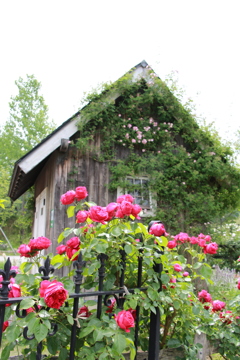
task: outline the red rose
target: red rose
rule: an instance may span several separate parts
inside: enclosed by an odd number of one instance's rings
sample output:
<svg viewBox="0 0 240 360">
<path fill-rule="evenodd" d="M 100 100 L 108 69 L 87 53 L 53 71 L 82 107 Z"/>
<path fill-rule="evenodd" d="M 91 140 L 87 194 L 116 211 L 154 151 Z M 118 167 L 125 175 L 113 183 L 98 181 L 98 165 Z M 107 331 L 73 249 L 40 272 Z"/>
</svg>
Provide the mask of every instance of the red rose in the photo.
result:
<svg viewBox="0 0 240 360">
<path fill-rule="evenodd" d="M 66 247 L 66 253 L 69 260 L 73 261 L 77 260 L 78 256 L 77 254 L 74 258 L 72 258 L 74 255 L 79 249 L 69 248 L 71 247 Z"/>
<path fill-rule="evenodd" d="M 39 291 L 40 295 L 40 297 L 44 297 L 45 292 L 47 288 L 51 283 L 51 281 L 47 280 L 43 280 L 40 285 Z"/>
<path fill-rule="evenodd" d="M 130 332 L 130 328 L 135 326 L 134 320 L 133 316 L 130 311 L 123 310 L 118 313 L 118 314 L 114 316 L 115 320 L 116 321 L 118 326 L 122 329 L 127 332 Z"/>
<path fill-rule="evenodd" d="M 28 245 L 30 246 L 31 250 L 39 250 L 48 249 L 51 244 L 51 242 L 48 238 L 44 237 L 39 237 L 35 239 L 31 239 Z"/>
<path fill-rule="evenodd" d="M 79 314 L 81 318 L 88 318 L 91 314 L 91 313 L 88 308 L 87 306 L 82 306 L 84 307 L 81 307 L 78 313 L 78 316 Z"/>
<path fill-rule="evenodd" d="M 74 249 L 79 249 L 79 247 L 81 243 L 80 239 L 77 237 L 73 237 L 67 241 L 66 246 L 71 248 Z"/>
<path fill-rule="evenodd" d="M 62 244 L 63 245 L 60 245 L 56 248 L 57 254 L 61 255 L 65 253 L 66 251 L 66 246 Z"/>
<path fill-rule="evenodd" d="M 61 282 L 54 281 L 50 283 L 46 289 L 44 294 L 44 298 L 45 302 L 48 307 L 58 309 L 63 305 L 66 300 L 68 296 L 68 291 L 66 290 Z"/>
<path fill-rule="evenodd" d="M 85 199 L 88 195 L 88 193 L 86 187 L 80 186 L 76 188 L 75 191 L 75 196 L 78 201 Z"/>
<path fill-rule="evenodd" d="M 68 191 L 64 194 L 61 196 L 60 200 L 63 205 L 68 205 L 73 203 L 75 199 L 75 195 L 76 195 L 75 191 L 71 190 L 69 191 Z"/>
<path fill-rule="evenodd" d="M 32 250 L 30 246 L 25 244 L 21 244 L 23 245 L 20 245 L 17 251 L 19 253 L 21 257 L 23 256 L 28 258 L 36 256 L 38 253 L 38 251 L 36 250 Z"/>
<path fill-rule="evenodd" d="M 92 221 L 96 222 L 100 222 L 100 223 L 104 224 L 106 220 L 107 220 L 109 215 L 108 214 L 107 210 L 99 206 L 92 206 L 89 211 L 89 217 Z"/>
<path fill-rule="evenodd" d="M 240 291 L 240 280 L 238 280 L 238 285 L 237 286 Z"/>
<path fill-rule="evenodd" d="M 3 323 L 2 332 L 4 332 L 9 325 L 9 323 L 10 322 L 6 321 Z"/>
<path fill-rule="evenodd" d="M 77 218 L 76 222 L 78 223 L 82 223 L 85 222 L 88 217 L 88 211 L 82 210 L 84 211 L 78 211 L 78 213 L 76 215 L 76 220 Z"/>
<path fill-rule="evenodd" d="M 134 319 L 135 321 L 136 319 L 136 310 L 131 308 L 128 309 L 128 310 L 132 315 Z"/>
<path fill-rule="evenodd" d="M 161 236 L 165 235 L 166 230 L 165 229 L 163 224 L 159 223 L 154 223 L 151 227 L 149 231 L 150 234 L 157 236 Z"/>
</svg>

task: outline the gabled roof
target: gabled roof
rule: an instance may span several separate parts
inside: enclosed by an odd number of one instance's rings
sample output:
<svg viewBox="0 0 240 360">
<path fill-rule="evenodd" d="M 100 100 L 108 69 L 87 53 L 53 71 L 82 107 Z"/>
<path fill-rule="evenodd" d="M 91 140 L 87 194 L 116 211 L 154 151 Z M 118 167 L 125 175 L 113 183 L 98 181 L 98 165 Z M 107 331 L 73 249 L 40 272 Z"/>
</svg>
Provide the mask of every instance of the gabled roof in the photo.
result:
<svg viewBox="0 0 240 360">
<path fill-rule="evenodd" d="M 49 157 L 56 149 L 60 148 L 62 139 L 69 139 L 78 131 L 77 124 L 81 119 L 81 110 L 80 110 L 66 121 L 49 135 L 41 142 L 29 152 L 26 154 L 15 163 L 8 194 L 10 198 L 14 201 L 17 199 L 35 183 L 37 177 L 47 161 Z M 146 68 L 148 65 L 144 59 L 143 61 L 130 70 L 129 73 L 131 73 L 133 81 L 146 76 Z M 112 99 L 117 98 L 119 94 L 114 94 Z"/>
</svg>

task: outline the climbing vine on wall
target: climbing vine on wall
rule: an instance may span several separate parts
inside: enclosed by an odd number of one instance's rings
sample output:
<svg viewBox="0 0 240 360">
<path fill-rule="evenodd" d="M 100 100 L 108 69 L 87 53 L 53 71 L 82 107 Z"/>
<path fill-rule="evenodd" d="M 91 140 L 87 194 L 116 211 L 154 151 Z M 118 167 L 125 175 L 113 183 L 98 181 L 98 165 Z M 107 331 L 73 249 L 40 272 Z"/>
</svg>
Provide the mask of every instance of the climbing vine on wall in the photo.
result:
<svg viewBox="0 0 240 360">
<path fill-rule="evenodd" d="M 126 181 L 126 176 L 138 176 L 147 175 L 149 179 L 148 185 L 152 195 L 156 201 L 155 216 L 168 223 L 171 229 L 175 231 L 187 231 L 190 227 L 201 230 L 199 226 L 236 207 L 239 202 L 239 171 L 232 161 L 232 150 L 228 147 L 222 145 L 218 137 L 207 130 L 203 130 L 196 122 L 190 112 L 186 110 L 182 106 L 169 90 L 165 83 L 158 78 L 149 67 L 146 77 L 133 82 L 130 73 L 111 85 L 104 85 L 101 93 L 97 92 L 87 96 L 86 101 L 90 103 L 81 110 L 81 120 L 79 124 L 80 136 L 76 145 L 82 152 L 87 152 L 97 161 L 108 161 L 111 174 L 110 190 L 115 191 L 118 187 L 127 188 L 131 192 L 131 187 Z M 97 138 L 101 140 L 99 145 Z"/>
</svg>

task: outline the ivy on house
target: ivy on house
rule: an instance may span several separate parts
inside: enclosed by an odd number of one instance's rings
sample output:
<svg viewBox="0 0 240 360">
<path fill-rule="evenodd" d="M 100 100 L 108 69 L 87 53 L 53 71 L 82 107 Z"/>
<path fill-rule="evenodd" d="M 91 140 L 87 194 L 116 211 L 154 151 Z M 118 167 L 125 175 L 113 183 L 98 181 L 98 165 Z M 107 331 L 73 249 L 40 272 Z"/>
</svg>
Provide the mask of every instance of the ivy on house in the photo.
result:
<svg viewBox="0 0 240 360">
<path fill-rule="evenodd" d="M 108 162 L 111 173 L 111 181 L 108 188 L 113 191 L 119 187 L 126 188 L 131 192 L 131 186 L 126 180 L 127 176 L 140 176 L 147 175 L 149 179 L 148 186 L 156 201 L 155 216 L 164 222 L 168 223 L 171 231 L 187 231 L 192 227 L 197 231 L 202 230 L 202 225 L 222 215 L 238 206 L 240 194 L 239 190 L 240 180 L 239 171 L 232 161 L 232 148 L 222 145 L 219 138 L 206 129 L 202 129 L 197 123 L 189 111 L 184 108 L 169 90 L 165 83 L 158 78 L 150 68 L 146 77 L 133 82 L 130 73 L 111 85 L 104 85 L 101 93 L 96 92 L 87 96 L 86 101 L 90 103 L 81 110 L 81 120 L 79 124 L 80 136 L 75 145 L 84 153 L 88 152 L 96 161 Z"/>
</svg>

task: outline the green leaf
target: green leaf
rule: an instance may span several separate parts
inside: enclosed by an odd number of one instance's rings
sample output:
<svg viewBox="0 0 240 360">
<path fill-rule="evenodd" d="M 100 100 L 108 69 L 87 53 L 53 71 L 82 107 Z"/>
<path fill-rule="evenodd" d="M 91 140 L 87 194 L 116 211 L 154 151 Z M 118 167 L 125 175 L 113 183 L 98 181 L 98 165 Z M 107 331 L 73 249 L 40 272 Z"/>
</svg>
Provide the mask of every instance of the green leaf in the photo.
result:
<svg viewBox="0 0 240 360">
<path fill-rule="evenodd" d="M 69 206 L 67 209 L 67 214 L 68 218 L 73 217 L 75 214 L 74 209 L 75 211 L 75 206 Z"/>
<path fill-rule="evenodd" d="M 28 309 L 34 306 L 35 302 L 34 300 L 30 298 L 25 298 L 27 299 L 22 300 L 20 304 L 20 309 Z"/>
<path fill-rule="evenodd" d="M 173 301 L 173 306 L 176 310 L 180 309 L 181 303 L 180 301 L 176 300 Z"/>
<path fill-rule="evenodd" d="M 193 265 L 193 269 L 197 269 L 201 267 L 202 265 L 202 263 L 198 262 L 197 262 Z"/>
<path fill-rule="evenodd" d="M 88 326 L 88 327 L 81 329 L 79 334 L 79 338 L 82 338 L 86 336 L 92 332 L 94 331 L 94 327 L 92 326 Z"/>
<path fill-rule="evenodd" d="M 41 323 L 40 323 L 38 327 L 34 328 L 34 334 L 37 341 L 40 342 L 47 337 L 48 331 L 48 329 L 46 325 Z"/>
<path fill-rule="evenodd" d="M 122 229 L 121 226 L 117 225 L 118 226 L 114 226 L 110 231 L 111 235 L 113 235 L 115 237 L 120 237 L 122 233 Z"/>
<path fill-rule="evenodd" d="M 88 206 L 89 208 L 93 206 L 96 206 L 97 204 L 93 202 L 89 202 L 91 201 L 88 202 L 84 202 L 84 205 Z"/>
<path fill-rule="evenodd" d="M 209 265 L 205 264 L 204 263 L 200 269 L 200 274 L 206 278 L 211 278 L 212 274 L 212 269 Z"/>
<path fill-rule="evenodd" d="M 103 337 L 105 334 L 104 335 L 104 330 L 100 328 L 101 329 L 95 329 L 93 333 L 93 338 L 95 342 L 100 341 L 101 341 Z"/>
<path fill-rule="evenodd" d="M 181 341 L 180 343 L 178 339 L 169 339 L 167 343 L 167 346 L 170 348 L 177 348 L 181 346 Z"/>
<path fill-rule="evenodd" d="M 68 352 L 66 348 L 62 348 L 59 354 L 58 359 L 59 360 L 66 360 L 68 357 Z"/>
<path fill-rule="evenodd" d="M 67 315 L 67 319 L 69 323 L 69 324 L 73 325 L 74 321 L 72 316 L 71 315 Z"/>
<path fill-rule="evenodd" d="M 1 358 L 1 360 L 9 360 L 11 348 L 9 343 L 2 351 Z"/>
<path fill-rule="evenodd" d="M 119 354 L 123 354 L 122 353 L 126 347 L 127 345 L 126 339 L 124 335 L 117 333 L 113 339 L 114 340 L 113 349 L 116 350 Z"/>
<path fill-rule="evenodd" d="M 63 234 L 64 238 L 65 238 L 70 235 L 72 234 L 72 229 L 70 228 L 65 228 Z"/>
<path fill-rule="evenodd" d="M 33 318 L 29 320 L 28 325 L 28 330 L 30 334 L 33 334 L 35 329 L 36 328 L 38 327 L 40 323 L 40 319 L 35 317 L 33 317 Z"/>
<path fill-rule="evenodd" d="M 58 350 L 59 344 L 57 340 L 56 342 L 56 337 L 54 336 L 48 336 L 47 339 L 47 348 L 50 354 L 55 355 Z"/>
<path fill-rule="evenodd" d="M 124 246 L 125 253 L 126 252 L 128 254 L 132 253 L 133 251 L 133 249 L 131 245 L 127 244 Z"/>
<path fill-rule="evenodd" d="M 65 238 L 64 233 L 63 231 L 59 236 L 57 240 L 58 244 L 59 243 Z"/>
</svg>

